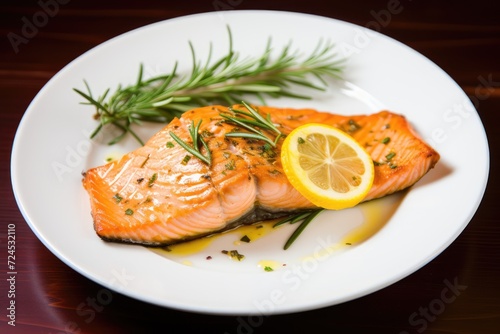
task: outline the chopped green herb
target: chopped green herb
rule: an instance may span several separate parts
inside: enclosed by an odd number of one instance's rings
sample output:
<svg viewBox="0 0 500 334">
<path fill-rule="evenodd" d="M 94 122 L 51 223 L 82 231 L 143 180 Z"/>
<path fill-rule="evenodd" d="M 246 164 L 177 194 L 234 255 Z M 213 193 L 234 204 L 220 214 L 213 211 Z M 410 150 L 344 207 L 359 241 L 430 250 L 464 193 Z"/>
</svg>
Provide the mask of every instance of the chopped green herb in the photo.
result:
<svg viewBox="0 0 500 334">
<path fill-rule="evenodd" d="M 181 162 L 182 165 L 185 165 L 190 161 L 191 157 L 190 155 L 186 155 Z"/>
<path fill-rule="evenodd" d="M 305 140 L 301 137 L 299 137 L 298 140 L 298 144 L 304 144 L 305 142 Z"/>
<path fill-rule="evenodd" d="M 113 199 L 117 202 L 115 203 L 119 203 L 121 202 L 123 198 L 117 193 L 113 196 Z"/>
<path fill-rule="evenodd" d="M 235 168 L 235 162 L 232 158 L 229 163 L 228 161 L 228 163 L 225 166 L 226 170 L 234 170 Z"/>
<path fill-rule="evenodd" d="M 248 243 L 252 240 L 246 235 L 244 235 L 241 239 L 240 237 L 240 241 Z"/>
<path fill-rule="evenodd" d="M 220 251 L 224 254 L 229 255 L 232 259 L 240 261 L 244 259 L 244 255 L 240 254 L 237 250 L 231 250 L 229 251 L 225 250 Z"/>
<path fill-rule="evenodd" d="M 157 173 L 154 173 L 150 178 L 148 181 L 148 186 L 151 187 L 152 187 L 154 183 L 157 179 L 158 176 Z"/>
<path fill-rule="evenodd" d="M 347 131 L 348 133 L 352 133 L 362 128 L 361 127 L 361 126 L 353 120 L 351 118 L 348 122 L 349 127 L 348 127 Z"/>
<path fill-rule="evenodd" d="M 254 156 L 254 154 L 249 151 L 244 149 L 242 152 L 246 155 Z M 254 148 L 249 148 L 252 149 Z"/>
<path fill-rule="evenodd" d="M 204 129 L 201 133 L 201 135 L 203 138 L 212 137 L 215 135 L 213 133 L 205 129 L 205 131 Z"/>
<path fill-rule="evenodd" d="M 134 211 L 132 209 L 128 208 L 125 212 L 125 214 L 131 216 L 129 215 L 133 215 Z"/>
<path fill-rule="evenodd" d="M 149 153 L 148 155 L 141 165 L 140 167 L 143 168 L 146 164 L 148 161 L 150 157 Z"/>
<path fill-rule="evenodd" d="M 269 266 L 265 266 L 264 269 L 266 272 L 271 272 L 275 270 L 273 268 Z"/>
<path fill-rule="evenodd" d="M 397 154 L 394 152 L 392 152 L 390 153 L 385 156 L 388 161 L 389 161 Z"/>
<path fill-rule="evenodd" d="M 276 158 L 277 154 L 276 152 L 271 145 L 267 144 L 261 146 L 259 146 L 260 154 L 263 157 L 268 158 L 272 158 L 270 159 Z"/>
<path fill-rule="evenodd" d="M 380 141 L 382 142 L 380 143 L 387 144 L 390 142 L 390 137 L 386 137 Z"/>
<path fill-rule="evenodd" d="M 166 143 L 166 147 L 169 148 L 173 148 L 174 146 L 174 144 L 173 143 L 169 141 L 169 142 Z"/>
<path fill-rule="evenodd" d="M 391 164 L 388 166 L 392 169 L 398 168 L 397 167 L 397 165 L 393 164 Z"/>
</svg>

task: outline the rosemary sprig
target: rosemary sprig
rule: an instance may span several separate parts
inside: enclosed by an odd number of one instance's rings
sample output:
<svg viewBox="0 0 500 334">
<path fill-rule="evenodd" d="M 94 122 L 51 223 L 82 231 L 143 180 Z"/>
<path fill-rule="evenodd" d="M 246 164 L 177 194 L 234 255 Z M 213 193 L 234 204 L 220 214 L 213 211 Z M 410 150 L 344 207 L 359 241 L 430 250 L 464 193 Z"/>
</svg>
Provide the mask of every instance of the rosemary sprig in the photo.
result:
<svg viewBox="0 0 500 334">
<path fill-rule="evenodd" d="M 241 102 L 249 112 L 247 112 L 237 109 L 229 108 L 235 115 L 242 115 L 247 117 L 241 117 L 233 116 L 223 113 L 220 114 L 226 121 L 242 127 L 251 132 L 244 132 L 238 131 L 230 132 L 225 135 L 227 137 L 238 137 L 263 140 L 264 141 L 275 147 L 278 141 L 283 135 L 281 132 L 272 122 L 269 113 L 266 118 L 262 117 L 254 108 L 244 101 Z M 263 130 L 270 130 L 277 134 L 277 135 L 273 141 L 261 131 Z"/>
<path fill-rule="evenodd" d="M 300 225 L 298 227 L 292 234 L 285 244 L 283 248 L 287 250 L 299 236 L 308 225 L 318 214 L 325 209 L 320 208 L 315 210 L 297 214 L 288 217 L 274 224 L 273 227 L 277 227 L 286 223 L 294 224 L 301 221 Z"/>
<path fill-rule="evenodd" d="M 240 59 L 239 54 L 233 50 L 232 34 L 228 26 L 229 48 L 227 54 L 212 62 L 212 44 L 205 63 L 199 63 L 193 45 L 189 42 L 192 59 L 192 67 L 190 75 L 179 75 L 177 71 L 178 65 L 176 61 L 171 72 L 145 79 L 143 67 L 141 63 L 136 83 L 128 86 L 119 86 L 112 95 L 109 88 L 99 98 L 94 98 L 87 82 L 84 82 L 87 92 L 74 88 L 76 92 L 84 98 L 83 104 L 93 105 L 96 110 L 95 117 L 100 123 L 92 134 L 92 137 L 104 129 L 106 125 L 113 125 L 121 130 L 121 134 L 112 140 L 110 144 L 118 142 L 128 133 L 132 134 L 141 144 L 142 142 L 132 129 L 132 124 L 141 125 L 143 121 L 167 123 L 184 112 L 196 107 L 219 103 L 232 105 L 248 96 L 256 98 L 260 103 L 265 104 L 265 97 L 279 98 L 286 97 L 309 99 L 309 96 L 295 92 L 293 88 L 299 86 L 317 90 L 324 90 L 327 85 L 326 78 L 340 78 L 342 61 L 333 50 L 334 45 L 320 40 L 317 46 L 308 56 L 304 57 L 297 51 L 293 51 L 290 44 L 284 47 L 276 58 L 272 58 L 273 51 L 270 38 L 261 56 Z"/>
<path fill-rule="evenodd" d="M 169 133 L 172 138 L 182 147 L 187 151 L 205 163 L 210 166 L 211 164 L 211 152 L 208 145 L 199 133 L 199 129 L 202 122 L 202 120 L 200 120 L 195 127 L 193 120 L 189 128 L 189 132 L 192 140 L 192 146 L 191 146 L 180 138 L 174 133 L 171 130 Z M 200 143 L 204 147 L 206 151 L 206 155 L 203 155 L 200 150 Z"/>
</svg>

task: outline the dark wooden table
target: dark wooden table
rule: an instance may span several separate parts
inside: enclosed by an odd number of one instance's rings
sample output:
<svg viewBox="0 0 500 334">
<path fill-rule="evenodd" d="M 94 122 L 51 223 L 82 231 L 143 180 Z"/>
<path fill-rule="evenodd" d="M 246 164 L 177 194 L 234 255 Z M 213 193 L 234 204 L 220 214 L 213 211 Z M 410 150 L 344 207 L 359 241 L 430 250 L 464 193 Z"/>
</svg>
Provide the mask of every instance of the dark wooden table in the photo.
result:
<svg viewBox="0 0 500 334">
<path fill-rule="evenodd" d="M 34 0 L 30 1 L 3 1 L 0 7 L 1 50 L 0 55 L 0 101 L 1 105 L 0 136 L 0 269 L 0 333 L 135 333 L 158 332 L 237 333 L 301 333 L 323 329 L 336 333 L 500 333 L 500 223 L 495 210 L 500 184 L 497 176 L 500 135 L 496 121 L 500 108 L 500 7 L 497 1 L 431 2 L 405 0 L 373 1 L 294 1 L 207 0 L 194 3 L 177 1 L 129 1 L 111 2 L 75 0 Z M 13 196 L 10 180 L 10 153 L 17 126 L 30 101 L 52 76 L 77 56 L 114 36 L 147 24 L 188 14 L 228 9 L 273 9 L 317 14 L 371 27 L 410 46 L 429 58 L 453 77 L 474 103 L 487 130 L 491 153 L 491 171 L 487 190 L 479 209 L 466 229 L 443 253 L 417 272 L 391 286 L 362 298 L 327 308 L 295 314 L 270 316 L 259 320 L 246 317 L 216 316 L 196 314 L 154 306 L 114 293 L 104 305 L 96 302 L 102 287 L 71 269 L 45 248 L 29 228 L 19 211 Z M 16 327 L 8 326 L 7 238 L 8 224 L 14 224 L 16 231 L 16 262 L 18 274 L 15 282 Z M 459 284 L 455 296 L 443 309 L 438 307 L 448 283 Z M 35 32 L 23 27 L 34 19 L 38 26 Z M 14 41 L 12 33 L 22 38 Z"/>
</svg>

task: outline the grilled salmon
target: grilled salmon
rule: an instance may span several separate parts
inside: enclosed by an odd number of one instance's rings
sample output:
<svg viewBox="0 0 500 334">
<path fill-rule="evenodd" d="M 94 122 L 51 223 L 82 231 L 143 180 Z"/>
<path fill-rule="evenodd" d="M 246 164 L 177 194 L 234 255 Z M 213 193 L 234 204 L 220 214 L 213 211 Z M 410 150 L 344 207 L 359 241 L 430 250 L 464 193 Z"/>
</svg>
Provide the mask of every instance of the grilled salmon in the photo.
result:
<svg viewBox="0 0 500 334">
<path fill-rule="evenodd" d="M 280 217 L 315 207 L 290 185 L 283 171 L 280 160 L 280 140 L 274 148 L 261 140 L 226 136 L 238 128 L 221 117 L 221 112 L 231 114 L 231 109 L 223 106 L 209 106 L 191 110 L 176 119 L 150 138 L 145 145 L 125 155 L 120 159 L 84 172 L 83 185 L 89 195 L 95 231 L 104 240 L 156 246 L 165 246 L 226 230 L 244 224 Z M 256 109 L 263 116 L 270 115 L 272 121 L 283 134 L 287 134 L 295 128 L 306 123 L 324 123 L 340 128 L 355 138 L 372 157 L 375 167 L 374 183 L 365 201 L 385 196 L 411 186 L 430 170 L 439 161 L 439 154 L 423 141 L 412 129 L 405 117 L 388 111 L 383 111 L 370 115 L 344 116 L 308 109 L 275 108 L 262 106 Z M 203 154 L 211 153 L 211 165 L 191 155 L 172 138 L 172 133 L 189 145 L 193 145 L 190 127 L 200 122 L 199 133 L 207 145 L 199 150 Z"/>
</svg>

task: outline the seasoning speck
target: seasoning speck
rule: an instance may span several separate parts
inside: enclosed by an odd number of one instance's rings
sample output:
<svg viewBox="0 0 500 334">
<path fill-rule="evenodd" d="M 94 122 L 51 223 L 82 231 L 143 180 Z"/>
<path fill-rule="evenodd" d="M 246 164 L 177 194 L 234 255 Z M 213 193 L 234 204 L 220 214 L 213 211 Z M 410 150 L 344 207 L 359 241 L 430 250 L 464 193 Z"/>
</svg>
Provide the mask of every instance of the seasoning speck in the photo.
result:
<svg viewBox="0 0 500 334">
<path fill-rule="evenodd" d="M 228 255 L 234 260 L 240 261 L 244 259 L 244 255 L 240 254 L 237 250 L 231 250 L 229 251 L 225 250 L 220 251 L 224 254 Z"/>
<path fill-rule="evenodd" d="M 118 194 L 118 193 L 114 195 L 113 198 L 114 199 L 116 203 L 120 203 L 121 202 L 123 198 Z"/>
<path fill-rule="evenodd" d="M 388 161 L 392 159 L 396 154 L 395 152 L 392 152 L 390 153 L 385 156 Z"/>
<path fill-rule="evenodd" d="M 151 187 L 153 186 L 155 181 L 156 181 L 158 176 L 157 173 L 154 173 L 148 181 L 148 186 Z"/>
<path fill-rule="evenodd" d="M 186 155 L 181 162 L 182 165 L 186 165 L 189 161 L 191 158 L 191 156 L 190 155 Z"/>
<path fill-rule="evenodd" d="M 234 170 L 236 166 L 235 167 L 235 162 L 232 158 L 229 163 L 228 161 L 228 163 L 225 166 L 226 170 Z"/>
<path fill-rule="evenodd" d="M 246 235 L 244 235 L 240 240 L 240 241 L 248 243 L 250 243 L 251 239 Z"/>
<path fill-rule="evenodd" d="M 146 164 L 150 158 L 150 157 L 149 153 L 148 155 L 143 162 L 140 167 L 141 168 L 143 168 Z"/>
</svg>

